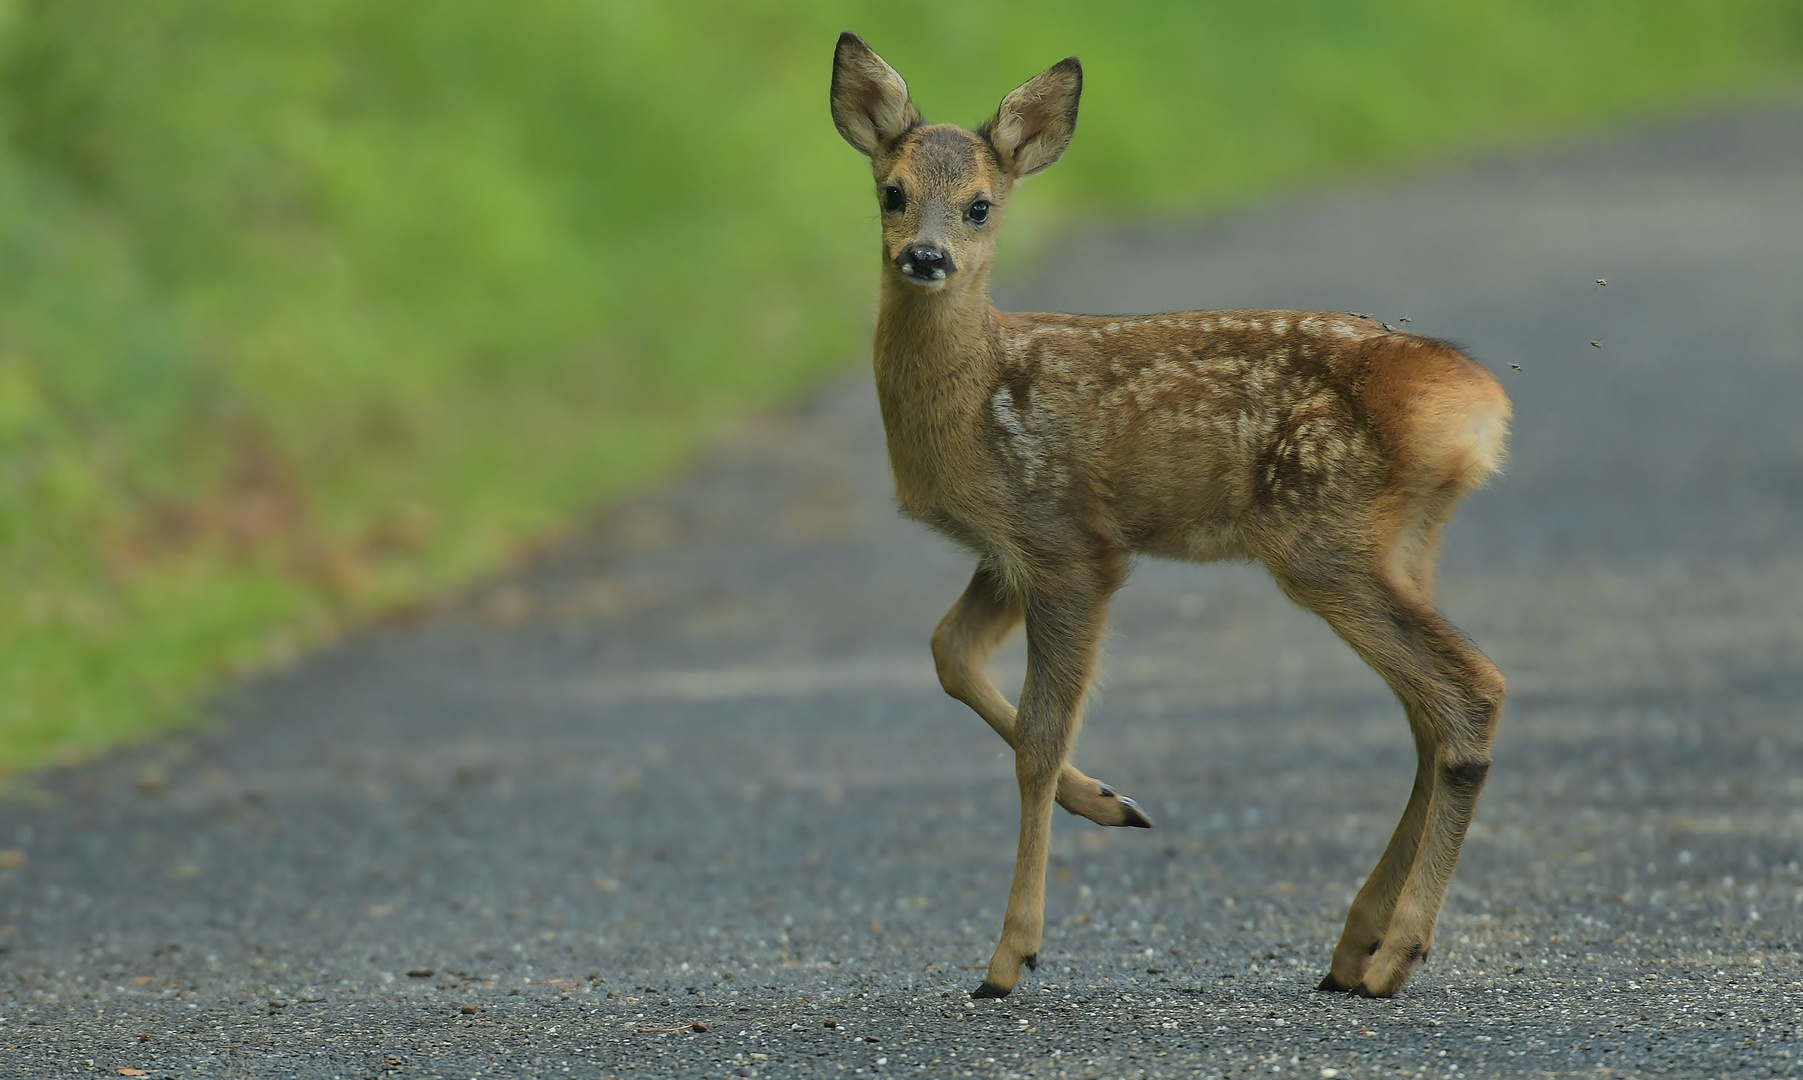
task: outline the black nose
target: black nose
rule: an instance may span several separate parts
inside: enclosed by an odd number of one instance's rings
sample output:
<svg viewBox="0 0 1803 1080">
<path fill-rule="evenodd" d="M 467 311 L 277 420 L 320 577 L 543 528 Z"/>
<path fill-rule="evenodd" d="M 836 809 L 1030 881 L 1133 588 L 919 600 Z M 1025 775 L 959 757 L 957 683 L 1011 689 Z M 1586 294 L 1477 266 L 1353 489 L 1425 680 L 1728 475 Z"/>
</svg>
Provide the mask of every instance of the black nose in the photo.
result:
<svg viewBox="0 0 1803 1080">
<path fill-rule="evenodd" d="M 930 245 L 910 245 L 897 257 L 896 262 L 903 273 L 919 281 L 942 280 L 954 271 L 956 267 L 949 254 L 939 247 Z"/>
</svg>

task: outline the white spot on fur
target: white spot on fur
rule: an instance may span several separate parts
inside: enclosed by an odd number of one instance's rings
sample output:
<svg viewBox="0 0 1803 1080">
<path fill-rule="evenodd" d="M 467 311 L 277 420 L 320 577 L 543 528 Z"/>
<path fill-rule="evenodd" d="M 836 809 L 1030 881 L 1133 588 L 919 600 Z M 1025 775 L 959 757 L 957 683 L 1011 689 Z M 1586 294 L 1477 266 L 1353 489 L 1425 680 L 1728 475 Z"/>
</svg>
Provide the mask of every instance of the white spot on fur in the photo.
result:
<svg viewBox="0 0 1803 1080">
<path fill-rule="evenodd" d="M 1022 459 L 1025 480 L 1032 482 L 1043 459 L 1039 440 L 1028 432 L 1016 410 L 1011 388 L 1003 387 L 992 397 L 991 412 L 997 422 L 1009 436 L 1010 445 L 1016 455 Z"/>
<path fill-rule="evenodd" d="M 1021 479 L 1030 486 L 1036 485 L 1043 473 L 1054 483 L 1062 484 L 1068 480 L 1066 470 L 1047 456 L 1044 436 L 1051 429 L 1053 417 L 1045 397 L 1036 385 L 1029 388 L 1024 416 L 1018 409 L 1011 387 L 1000 388 L 991 399 L 991 413 L 1008 437 L 1009 450 L 1021 461 Z"/>
</svg>

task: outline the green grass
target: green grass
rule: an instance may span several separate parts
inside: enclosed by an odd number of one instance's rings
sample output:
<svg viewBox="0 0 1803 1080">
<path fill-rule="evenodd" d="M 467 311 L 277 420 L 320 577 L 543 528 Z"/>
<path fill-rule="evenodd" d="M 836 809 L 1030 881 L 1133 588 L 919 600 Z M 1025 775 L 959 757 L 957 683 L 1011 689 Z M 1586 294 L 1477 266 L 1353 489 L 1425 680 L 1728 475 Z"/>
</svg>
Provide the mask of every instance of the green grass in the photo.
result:
<svg viewBox="0 0 1803 1080">
<path fill-rule="evenodd" d="M 928 118 L 978 123 L 1005 91 L 1071 51 L 1084 57 L 1088 86 L 1073 150 L 1015 206 L 1009 246 L 1017 259 L 1064 216 L 1088 210 L 1188 213 L 1331 173 L 1793 85 L 1803 71 L 1803 7 L 1794 0 L 1260 0 L 1099 6 L 1070 0 L 964 5 L 529 0 L 421 5 L 391 0 L 0 0 L 0 768 L 62 760 L 194 717 L 194 701 L 225 677 L 280 661 L 348 624 L 487 572 L 607 498 L 668 473 L 735 412 L 791 394 L 863 354 L 875 281 L 875 218 L 865 164 L 836 138 L 825 107 L 833 37 L 854 27 L 908 77 Z"/>
</svg>

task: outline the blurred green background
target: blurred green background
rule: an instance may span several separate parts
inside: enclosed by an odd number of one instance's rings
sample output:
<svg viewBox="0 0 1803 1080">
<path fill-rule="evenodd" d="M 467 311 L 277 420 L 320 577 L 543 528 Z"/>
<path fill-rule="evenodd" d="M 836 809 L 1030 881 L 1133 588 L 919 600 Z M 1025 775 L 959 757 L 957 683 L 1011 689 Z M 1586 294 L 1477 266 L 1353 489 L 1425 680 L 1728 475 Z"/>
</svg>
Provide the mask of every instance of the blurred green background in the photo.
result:
<svg viewBox="0 0 1803 1080">
<path fill-rule="evenodd" d="M 1072 51 L 1085 60 L 1086 96 L 1074 150 L 1012 211 L 1007 257 L 1019 262 L 1070 214 L 1193 214 L 1330 174 L 1796 86 L 1803 73 L 1803 0 L 1221 0 L 1211 3 L 869 3 L 292 0 L 0 0 L 0 770 L 67 759 L 194 716 L 197 698 L 230 676 L 281 662 L 351 624 L 491 571 L 621 491 L 668 474 L 735 413 L 784 397 L 865 357 L 875 288 L 876 216 L 866 166 L 832 129 L 825 96 L 835 34 L 854 27 L 908 78 L 928 119 L 977 124 L 1009 88 Z"/>
</svg>

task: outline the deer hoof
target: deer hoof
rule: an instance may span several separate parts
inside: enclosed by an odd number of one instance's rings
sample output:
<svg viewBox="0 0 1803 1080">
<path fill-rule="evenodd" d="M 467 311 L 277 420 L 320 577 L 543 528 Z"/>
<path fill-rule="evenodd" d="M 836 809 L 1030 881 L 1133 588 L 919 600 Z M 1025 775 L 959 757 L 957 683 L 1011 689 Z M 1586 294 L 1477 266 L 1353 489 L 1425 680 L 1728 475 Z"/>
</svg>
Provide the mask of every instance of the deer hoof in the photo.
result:
<svg viewBox="0 0 1803 1080">
<path fill-rule="evenodd" d="M 1143 828 L 1148 829 L 1153 828 L 1153 822 L 1140 808 L 1134 800 L 1125 796 L 1116 796 L 1124 819 L 1119 823 L 1123 827 Z"/>
<path fill-rule="evenodd" d="M 1010 988 L 1000 987 L 986 980 L 976 989 L 970 992 L 970 996 L 974 999 L 997 999 L 1007 997 L 1011 992 Z"/>
<path fill-rule="evenodd" d="M 1345 992 L 1352 988 L 1337 980 L 1330 971 L 1316 987 L 1316 991 L 1329 992 Z"/>
</svg>

